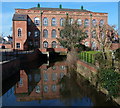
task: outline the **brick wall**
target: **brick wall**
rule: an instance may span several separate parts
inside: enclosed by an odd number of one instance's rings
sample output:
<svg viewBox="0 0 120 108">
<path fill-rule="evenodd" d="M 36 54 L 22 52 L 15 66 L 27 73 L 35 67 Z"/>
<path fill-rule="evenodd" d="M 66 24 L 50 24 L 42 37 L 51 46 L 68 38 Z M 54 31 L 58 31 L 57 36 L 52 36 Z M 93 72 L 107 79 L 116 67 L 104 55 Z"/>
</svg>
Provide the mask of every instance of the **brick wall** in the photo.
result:
<svg viewBox="0 0 120 108">
<path fill-rule="evenodd" d="M 91 84 L 95 85 L 96 87 L 97 77 L 97 68 L 92 65 L 86 63 L 80 60 L 78 60 L 77 63 L 77 72 L 81 74 L 83 76 L 88 80 L 92 83 Z"/>
</svg>

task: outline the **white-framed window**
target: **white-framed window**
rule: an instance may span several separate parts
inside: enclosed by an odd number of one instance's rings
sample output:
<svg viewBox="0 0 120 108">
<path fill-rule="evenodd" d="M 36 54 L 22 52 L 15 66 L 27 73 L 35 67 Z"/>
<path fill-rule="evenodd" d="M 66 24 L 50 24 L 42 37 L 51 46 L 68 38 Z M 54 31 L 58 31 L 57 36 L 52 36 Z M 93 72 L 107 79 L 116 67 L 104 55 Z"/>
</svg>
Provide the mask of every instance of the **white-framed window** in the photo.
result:
<svg viewBox="0 0 120 108">
<path fill-rule="evenodd" d="M 51 88 L 52 90 L 54 93 L 57 89 L 57 87 L 54 83 L 54 86 L 53 84 Z"/>
<path fill-rule="evenodd" d="M 47 85 L 44 85 L 44 92 L 46 92 L 47 93 L 49 88 L 48 87 Z"/>
<path fill-rule="evenodd" d="M 52 31 L 52 38 L 56 38 L 56 30 L 54 28 Z"/>
<path fill-rule="evenodd" d="M 92 21 L 92 25 L 94 28 L 97 24 L 97 23 L 96 19 L 93 19 Z"/>
<path fill-rule="evenodd" d="M 45 29 L 43 31 L 43 36 L 44 38 L 48 38 L 48 31 L 49 30 Z"/>
<path fill-rule="evenodd" d="M 95 38 L 96 36 L 96 30 L 93 30 L 92 33 L 92 38 Z"/>
<path fill-rule="evenodd" d="M 52 24 L 52 26 L 56 26 L 56 18 L 52 18 L 51 26 Z"/>
<path fill-rule="evenodd" d="M 20 27 L 18 30 L 18 37 L 21 37 L 22 35 L 22 29 Z"/>
<path fill-rule="evenodd" d="M 92 42 L 92 49 L 95 49 L 96 47 L 96 42 Z"/>
<path fill-rule="evenodd" d="M 37 17 L 34 18 L 34 23 L 35 25 L 39 25 L 40 23 L 40 19 Z"/>
<path fill-rule="evenodd" d="M 48 81 L 48 74 L 46 73 L 44 73 L 43 76 L 45 82 Z"/>
<path fill-rule="evenodd" d="M 52 80 L 55 81 L 57 80 L 57 73 L 52 73 Z"/>
<path fill-rule="evenodd" d="M 20 48 L 20 43 L 16 43 L 16 48 Z"/>
<path fill-rule="evenodd" d="M 104 20 L 102 18 L 100 21 L 100 26 L 103 26 L 104 24 Z"/>
<path fill-rule="evenodd" d="M 89 46 L 89 42 L 85 42 L 84 44 L 87 48 Z"/>
<path fill-rule="evenodd" d="M 79 26 L 82 25 L 82 21 L 83 20 L 79 19 L 78 18 L 77 23 Z"/>
<path fill-rule="evenodd" d="M 73 24 L 74 21 L 71 17 L 69 20 L 69 24 Z"/>
<path fill-rule="evenodd" d="M 29 38 L 31 36 L 31 32 L 29 30 L 28 35 Z"/>
<path fill-rule="evenodd" d="M 88 27 L 89 25 L 89 20 L 87 19 L 85 19 L 84 24 L 85 27 Z"/>
<path fill-rule="evenodd" d="M 27 19 L 28 25 L 31 25 L 31 19 L 29 18 Z"/>
<path fill-rule="evenodd" d="M 64 18 L 61 18 L 60 21 L 60 26 L 63 26 L 64 24 Z"/>
<path fill-rule="evenodd" d="M 56 41 L 53 41 L 52 44 L 52 48 L 56 48 L 57 46 L 57 45 Z"/>
<path fill-rule="evenodd" d="M 48 43 L 49 42 L 45 41 L 43 43 L 43 48 L 48 48 Z"/>
<path fill-rule="evenodd" d="M 44 17 L 43 21 L 43 25 L 46 26 L 48 26 L 48 18 L 46 17 Z"/>
<path fill-rule="evenodd" d="M 35 88 L 35 92 L 38 93 L 40 93 L 40 86 L 37 85 Z"/>
<path fill-rule="evenodd" d="M 34 37 L 38 37 L 39 35 L 39 31 L 37 29 L 34 33 Z"/>
<path fill-rule="evenodd" d="M 65 70 L 66 67 L 62 65 L 63 66 L 60 66 L 61 71 L 62 70 Z"/>
<path fill-rule="evenodd" d="M 64 75 L 64 73 L 62 71 L 60 74 L 60 79 L 62 79 Z"/>
</svg>

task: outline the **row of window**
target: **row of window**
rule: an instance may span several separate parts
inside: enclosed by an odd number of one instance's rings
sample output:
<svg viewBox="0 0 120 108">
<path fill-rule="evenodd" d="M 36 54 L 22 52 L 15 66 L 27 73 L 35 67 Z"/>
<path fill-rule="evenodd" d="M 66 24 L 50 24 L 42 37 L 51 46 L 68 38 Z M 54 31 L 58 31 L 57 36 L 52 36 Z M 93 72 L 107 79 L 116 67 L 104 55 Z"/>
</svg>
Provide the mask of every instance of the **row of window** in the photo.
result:
<svg viewBox="0 0 120 108">
<path fill-rule="evenodd" d="M 94 49 L 95 49 L 97 45 L 96 42 L 93 41 L 91 44 L 91 48 Z M 89 42 L 86 42 L 84 43 L 86 47 L 89 47 Z"/>
<path fill-rule="evenodd" d="M 49 42 L 45 41 L 43 43 L 43 48 L 48 48 L 48 43 Z M 51 48 L 56 48 L 57 46 L 57 45 L 56 41 L 53 41 L 51 45 L 53 47 Z M 21 48 L 20 43 L 16 43 L 16 48 Z M 34 44 L 34 46 L 38 46 L 39 45 L 38 41 L 35 41 Z M 33 46 L 31 45 L 33 45 L 31 41 L 30 40 L 29 45 Z"/>
<path fill-rule="evenodd" d="M 58 78 L 57 73 L 52 73 L 52 75 L 51 76 L 53 81 L 56 81 Z M 49 76 L 48 73 L 44 73 L 43 76 L 45 82 L 47 82 L 49 78 L 47 77 Z M 60 73 L 60 79 L 62 79 L 64 75 L 64 73 Z"/>
<path fill-rule="evenodd" d="M 56 26 L 57 24 L 57 22 L 56 18 L 52 18 L 51 21 L 51 26 Z M 34 20 L 34 24 L 36 25 L 40 25 L 40 19 L 37 17 L 35 17 Z M 43 19 L 43 26 L 48 26 L 48 19 L 49 18 L 45 17 Z M 84 26 L 89 26 L 89 21 L 90 23 L 89 19 L 85 19 L 84 22 Z M 93 19 L 92 21 L 92 25 L 94 28 L 97 24 L 97 23 L 96 19 Z M 63 26 L 64 24 L 65 19 L 63 18 L 61 18 L 60 21 L 60 26 Z M 81 19 L 77 19 L 77 23 L 78 25 L 82 25 L 82 21 L 83 22 Z M 104 21 L 102 18 L 99 22 L 99 23 L 101 27 L 104 23 Z M 74 21 L 75 20 L 71 18 L 69 21 L 69 24 L 72 24 Z M 31 25 L 31 20 L 32 19 L 28 18 L 28 25 Z"/>
<path fill-rule="evenodd" d="M 51 86 L 51 90 L 54 92 L 56 92 L 57 88 L 58 87 L 54 84 L 52 85 Z M 46 94 L 49 90 L 49 89 L 48 85 L 44 85 L 43 88 L 43 89 Z M 35 92 L 38 93 L 42 92 L 41 91 L 41 90 L 40 86 L 36 86 L 35 88 Z"/>
<path fill-rule="evenodd" d="M 49 30 L 45 29 L 43 31 L 43 36 L 44 38 L 48 38 L 48 31 Z M 56 32 L 56 30 L 54 28 L 51 33 L 52 37 L 52 38 L 56 38 L 57 37 Z M 34 37 L 38 37 L 40 34 L 40 32 L 36 30 L 34 33 Z M 95 38 L 96 34 L 96 30 L 93 30 L 92 33 L 92 37 Z M 21 29 L 18 29 L 18 36 L 21 37 Z M 28 32 L 28 36 L 30 37 L 31 36 L 31 32 Z M 85 32 L 88 36 L 88 30 L 87 30 Z M 60 35 L 62 35 L 62 31 L 61 30 Z"/>
</svg>

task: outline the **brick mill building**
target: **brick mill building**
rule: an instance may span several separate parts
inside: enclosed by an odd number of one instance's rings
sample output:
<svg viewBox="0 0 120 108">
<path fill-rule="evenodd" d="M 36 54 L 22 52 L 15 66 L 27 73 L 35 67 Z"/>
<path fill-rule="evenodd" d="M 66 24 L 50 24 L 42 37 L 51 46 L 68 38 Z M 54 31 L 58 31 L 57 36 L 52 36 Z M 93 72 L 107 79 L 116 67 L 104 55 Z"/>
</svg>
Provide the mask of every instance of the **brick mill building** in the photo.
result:
<svg viewBox="0 0 120 108">
<path fill-rule="evenodd" d="M 62 8 L 62 5 L 59 6 L 59 8 L 46 8 L 40 7 L 39 3 L 38 5 L 39 6 L 28 9 L 15 9 L 15 13 L 13 17 L 13 49 L 23 50 L 27 50 L 36 48 L 40 48 L 44 50 L 44 49 L 49 48 L 53 48 L 58 51 L 63 51 L 65 50 L 58 42 L 56 38 L 59 38 L 60 36 L 60 31 L 63 27 L 63 24 L 65 19 L 67 15 L 71 18 L 70 21 L 71 25 L 75 20 L 80 26 L 81 27 L 85 27 L 84 31 L 88 34 L 88 38 L 84 40 L 83 44 L 84 44 L 89 47 L 96 48 L 97 46 L 97 44 L 95 38 L 96 34 L 100 33 L 99 32 L 99 28 L 95 25 L 99 25 L 108 24 L 108 14 L 106 13 L 102 13 L 89 11 L 83 8 L 83 6 L 81 6 L 81 9 L 68 9 Z"/>
</svg>

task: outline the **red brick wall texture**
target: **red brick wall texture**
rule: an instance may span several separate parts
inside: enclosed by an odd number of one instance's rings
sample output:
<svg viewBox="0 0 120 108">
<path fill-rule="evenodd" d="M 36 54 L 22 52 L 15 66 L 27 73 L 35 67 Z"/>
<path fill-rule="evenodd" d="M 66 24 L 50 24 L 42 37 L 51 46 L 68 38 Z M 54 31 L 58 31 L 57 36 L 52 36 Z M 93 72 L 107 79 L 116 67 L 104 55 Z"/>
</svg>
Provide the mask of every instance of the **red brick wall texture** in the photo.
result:
<svg viewBox="0 0 120 108">
<path fill-rule="evenodd" d="M 73 11 L 65 10 L 67 11 L 58 10 L 60 11 L 53 9 L 55 10 L 48 10 L 42 9 L 43 15 L 42 13 L 42 17 L 40 13 L 41 11 L 42 10 L 25 9 L 16 9 L 15 15 L 16 14 L 25 14 L 31 19 L 32 23 L 31 25 L 26 24 L 28 23 L 26 19 L 26 21 L 18 21 L 14 20 L 13 23 L 13 38 L 14 42 L 13 47 L 14 49 L 18 49 L 16 47 L 16 43 L 20 43 L 21 45 L 19 49 L 22 50 L 28 49 L 28 45 L 29 41 L 32 41 L 33 43 L 33 45 L 36 40 L 40 41 L 38 43 L 40 44 L 40 42 L 42 43 L 42 47 L 41 48 L 43 48 L 43 42 L 46 41 L 48 42 L 48 48 L 51 48 L 51 44 L 54 40 L 57 44 L 57 47 L 55 48 L 60 48 L 59 44 L 57 40 L 58 39 L 55 39 L 60 37 L 60 33 L 59 30 L 63 28 L 60 25 L 60 19 L 62 18 L 66 18 L 66 13 L 68 13 L 69 17 L 75 20 L 80 19 L 82 20 L 82 26 L 80 27 L 84 27 L 84 23 L 85 19 L 88 19 L 89 21 L 89 26 L 84 29 L 87 30 L 88 30 L 88 38 L 82 43 L 87 42 L 88 42 L 88 46 L 90 46 L 90 42 L 97 41 L 93 38 L 91 38 L 91 34 L 90 31 L 93 30 L 94 30 L 91 23 L 93 19 L 95 19 L 98 26 L 100 21 L 100 20 L 104 20 L 104 24 L 107 24 L 108 22 L 108 14 L 106 13 L 99 13 L 88 11 L 85 12 L 81 11 Z M 42 22 L 45 17 L 48 18 L 48 26 L 44 26 L 43 23 L 41 28 L 41 25 L 37 26 L 34 26 L 34 18 L 37 17 L 40 19 L 40 24 L 42 18 Z M 35 30 L 39 30 L 41 34 L 40 35 L 39 39 L 35 39 L 34 34 Z M 48 38 L 44 38 L 43 35 L 43 30 L 46 29 L 48 30 Z M 51 22 L 52 18 L 56 18 L 56 26 L 51 26 Z M 51 33 L 54 28 L 56 31 L 56 38 L 53 38 L 52 39 Z M 22 30 L 22 36 L 20 37 L 16 36 L 18 35 L 18 28 L 21 28 Z M 31 33 L 31 37 L 28 37 L 28 32 L 30 31 Z M 96 28 L 96 32 L 98 33 L 99 32 L 98 28 Z M 92 13 L 92 17 L 91 15 Z M 40 47 L 40 45 L 38 46 Z"/>
</svg>

